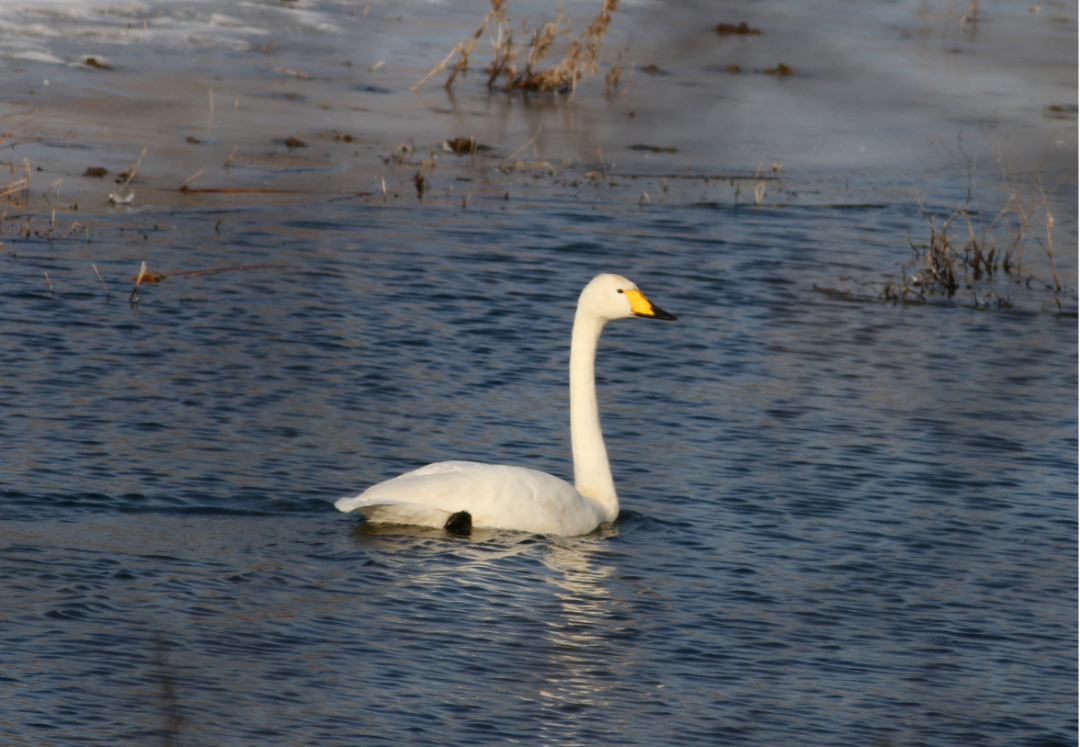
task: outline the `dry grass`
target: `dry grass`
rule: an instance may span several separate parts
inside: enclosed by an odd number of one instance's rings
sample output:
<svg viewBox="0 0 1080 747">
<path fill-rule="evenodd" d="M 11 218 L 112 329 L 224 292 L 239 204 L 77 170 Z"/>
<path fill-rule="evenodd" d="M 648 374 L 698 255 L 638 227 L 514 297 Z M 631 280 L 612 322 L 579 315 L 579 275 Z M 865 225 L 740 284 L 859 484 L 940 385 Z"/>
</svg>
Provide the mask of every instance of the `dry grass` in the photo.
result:
<svg viewBox="0 0 1080 747">
<path fill-rule="evenodd" d="M 30 189 L 33 171 L 30 161 L 24 157 L 20 162 L 0 162 L 0 164 L 8 167 L 11 178 L 6 185 L 0 185 L 0 198 L 13 206 L 25 208 L 29 205 Z M 0 148 L 14 148 L 19 142 L 33 137 L 32 126 L 43 117 L 38 116 L 36 110 L 32 110 L 27 114 L 17 114 L 11 111 L 0 116 Z"/>
<path fill-rule="evenodd" d="M 92 267 L 100 282 L 105 292 L 107 300 L 111 299 L 111 295 L 109 291 L 108 287 L 103 278 L 95 263 L 92 263 Z"/>
<path fill-rule="evenodd" d="M 19 162 L 0 162 L 8 167 L 11 178 L 7 184 L 0 186 L 0 197 L 13 206 L 24 208 L 28 207 L 33 170 L 30 162 L 26 157 Z M 28 132 L 37 120 L 38 116 L 18 115 L 10 112 L 0 116 L 0 148 L 13 147 L 18 144 L 18 139 L 24 139 L 29 136 Z"/>
<path fill-rule="evenodd" d="M 139 290 L 142 284 L 157 284 L 169 278 L 189 276 L 198 276 L 237 271 L 246 271 L 262 269 L 284 269 L 284 265 L 270 263 L 247 265 L 232 265 L 192 270 L 171 272 L 167 273 L 149 271 L 147 264 L 144 260 L 137 273 L 131 278 L 135 284 L 129 298 L 129 303 L 134 306 L 139 304 L 140 300 Z M 107 295 L 109 290 L 105 285 Z M 98 268 L 93 266 L 96 273 Z M 104 279 L 101 283 L 104 287 Z M 101 279 L 100 272 L 98 278 Z"/>
<path fill-rule="evenodd" d="M 492 6 L 473 35 L 459 43 L 444 60 L 414 87 L 414 91 L 431 77 L 447 67 L 454 55 L 459 56 L 444 86 L 450 89 L 459 74 L 467 70 L 470 57 L 477 43 L 492 26 L 497 31 L 493 41 L 493 57 L 486 69 L 489 89 L 498 87 L 501 78 L 503 90 L 519 90 L 543 92 L 573 92 L 579 80 L 587 74 L 598 72 L 600 50 L 618 0 L 602 0 L 600 12 L 580 35 L 570 40 L 565 54 L 561 60 L 552 66 L 540 69 L 559 37 L 571 34 L 568 16 L 560 8 L 555 19 L 530 30 L 526 23 L 521 24 L 521 33 L 528 40 L 523 44 L 515 43 L 513 26 L 506 16 L 507 0 L 491 0 Z M 606 77 L 607 90 L 614 89 L 622 69 L 614 64 Z"/>
<path fill-rule="evenodd" d="M 902 268 L 903 276 L 900 284 L 887 284 L 881 295 L 887 300 L 926 299 L 933 295 L 953 296 L 970 290 L 977 306 L 1011 307 L 1011 300 L 1002 292 L 1009 287 L 997 281 L 1007 281 L 1030 288 L 1042 288 L 1049 292 L 1059 311 L 1064 287 L 1059 278 L 1053 236 L 1055 223 L 1048 195 L 1038 174 L 1029 180 L 1022 179 L 998 158 L 1000 203 L 989 211 L 983 210 L 976 190 L 975 175 L 978 164 L 975 158 L 966 154 L 961 145 L 961 154 L 965 157 L 968 188 L 964 204 L 946 213 L 929 210 L 922 199 L 916 198 L 929 230 L 928 240 L 920 244 L 908 238 L 913 255 L 913 264 Z M 985 294 L 980 301 L 978 288 Z M 1036 257 L 1029 256 L 1037 249 Z"/>
<path fill-rule="evenodd" d="M 13 163 L 7 163 L 12 180 L 4 187 L 0 188 L 0 196 L 10 204 L 24 208 L 28 206 L 33 171 L 29 159 L 23 158 L 21 164 L 17 165 Z"/>
<path fill-rule="evenodd" d="M 448 89 L 452 86 L 458 74 L 466 70 L 468 66 L 469 57 L 478 41 L 482 38 L 489 24 L 494 21 L 498 24 L 505 22 L 504 7 L 509 0 L 491 0 L 492 6 L 471 38 L 462 41 L 441 62 L 410 90 L 414 92 L 428 80 L 446 67 L 455 54 L 459 55 L 458 61 L 444 85 Z"/>
<path fill-rule="evenodd" d="M 147 152 L 147 148 L 144 147 L 140 156 L 134 165 L 126 171 L 118 175 L 125 180 L 116 191 L 109 194 L 109 199 L 112 204 L 123 204 L 132 202 L 134 195 L 133 191 L 124 194 L 128 187 L 134 179 L 138 171 L 140 165 Z"/>
</svg>

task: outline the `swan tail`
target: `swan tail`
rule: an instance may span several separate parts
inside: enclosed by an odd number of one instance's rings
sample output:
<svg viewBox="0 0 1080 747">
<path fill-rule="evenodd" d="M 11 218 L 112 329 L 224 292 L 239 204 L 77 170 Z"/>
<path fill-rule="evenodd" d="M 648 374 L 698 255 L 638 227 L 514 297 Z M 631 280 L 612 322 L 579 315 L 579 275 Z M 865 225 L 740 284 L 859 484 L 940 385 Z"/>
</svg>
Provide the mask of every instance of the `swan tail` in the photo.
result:
<svg viewBox="0 0 1080 747">
<path fill-rule="evenodd" d="M 366 505 L 370 505 L 365 500 L 363 495 L 356 496 L 344 497 L 337 500 L 334 505 L 339 511 L 347 513 L 360 508 Z"/>
<path fill-rule="evenodd" d="M 385 499 L 367 499 L 363 496 L 340 498 L 334 505 L 341 511 L 348 512 L 356 510 L 365 515 L 370 522 L 377 523 L 407 524 L 440 528 L 445 527 L 454 513 L 416 503 L 403 502 L 392 502 Z"/>
<path fill-rule="evenodd" d="M 359 495 L 341 498 L 334 503 L 341 512 L 361 511 L 371 521 L 381 523 L 417 524 L 423 526 L 442 527 L 455 513 L 470 507 L 469 495 L 474 492 L 467 478 L 479 471 L 490 469 L 490 465 L 461 461 L 448 461 L 430 464 L 373 486 Z"/>
</svg>

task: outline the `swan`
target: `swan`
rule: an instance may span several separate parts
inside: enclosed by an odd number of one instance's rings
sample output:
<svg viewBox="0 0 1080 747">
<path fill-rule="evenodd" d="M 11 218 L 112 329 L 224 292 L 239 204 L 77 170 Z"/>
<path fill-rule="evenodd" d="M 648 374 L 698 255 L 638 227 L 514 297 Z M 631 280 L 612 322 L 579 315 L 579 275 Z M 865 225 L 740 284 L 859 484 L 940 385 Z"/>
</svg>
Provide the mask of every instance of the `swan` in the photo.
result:
<svg viewBox="0 0 1080 747">
<path fill-rule="evenodd" d="M 584 535 L 617 518 L 619 505 L 601 429 L 595 388 L 594 361 L 599 339 L 606 322 L 632 316 L 674 321 L 677 317 L 653 305 L 634 283 L 616 274 L 600 274 L 589 282 L 580 294 L 572 331 L 569 373 L 570 419 L 575 485 L 547 473 L 523 467 L 450 460 L 431 464 L 372 486 L 357 496 L 338 499 L 334 505 L 342 512 L 360 511 L 373 523 L 405 524 L 443 528 L 454 533 L 467 533 L 474 527 L 568 536 Z"/>
</svg>

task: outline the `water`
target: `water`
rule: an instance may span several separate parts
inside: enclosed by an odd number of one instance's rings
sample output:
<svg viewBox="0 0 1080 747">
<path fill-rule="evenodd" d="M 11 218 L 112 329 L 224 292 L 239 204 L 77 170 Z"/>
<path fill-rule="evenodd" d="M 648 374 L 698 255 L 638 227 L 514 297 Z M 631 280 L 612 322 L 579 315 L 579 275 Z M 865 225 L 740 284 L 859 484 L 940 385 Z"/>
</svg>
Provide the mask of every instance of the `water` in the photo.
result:
<svg viewBox="0 0 1080 747">
<path fill-rule="evenodd" d="M 501 176 L 494 168 L 516 145 L 481 161 L 442 162 L 422 203 L 405 168 L 368 158 L 316 176 L 250 163 L 229 178 L 299 179 L 299 194 L 184 194 L 159 186 L 192 163 L 152 159 L 131 207 L 94 207 L 99 191 L 118 185 L 78 182 L 79 211 L 67 209 L 51 233 L 49 208 L 37 194 L 0 224 L 0 650 L 0 742 L 12 745 L 483 744 L 624 745 L 1062 745 L 1076 742 L 1076 582 L 1077 368 L 1075 187 L 1051 198 L 1064 291 L 1056 295 L 1003 278 L 921 305 L 877 300 L 926 227 L 918 206 L 896 183 L 851 185 L 815 170 L 767 183 L 771 197 L 755 208 L 752 180 L 666 179 L 654 153 L 590 179 L 595 161 Z M 623 510 L 616 525 L 577 539 L 479 531 L 466 540 L 435 531 L 370 527 L 333 509 L 331 500 L 430 461 L 449 458 L 518 463 L 570 477 L 565 378 L 572 307 L 581 286 L 601 270 L 625 273 L 680 322 L 618 321 L 605 331 L 597 363 L 602 417 Z M 74 173 L 131 143 L 94 138 L 89 155 L 64 155 L 46 143 L 19 145 L 50 173 Z M 918 186 L 942 216 L 965 199 L 966 178 L 942 167 Z M 304 179 L 329 178 L 337 188 L 363 170 L 390 177 L 390 194 L 316 193 Z M 168 277 L 127 299 L 141 262 Z M 1030 272 L 1046 279 L 1049 266 L 1031 245 Z M 514 109 L 503 124 L 530 132 Z"/>
</svg>

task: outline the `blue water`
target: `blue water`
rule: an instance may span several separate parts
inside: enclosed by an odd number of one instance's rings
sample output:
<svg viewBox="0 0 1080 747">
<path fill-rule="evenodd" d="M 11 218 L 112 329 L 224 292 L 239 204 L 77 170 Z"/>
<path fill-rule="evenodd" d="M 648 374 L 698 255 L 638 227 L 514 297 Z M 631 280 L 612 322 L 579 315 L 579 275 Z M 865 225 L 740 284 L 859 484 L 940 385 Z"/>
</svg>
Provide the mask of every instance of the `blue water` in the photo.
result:
<svg viewBox="0 0 1080 747">
<path fill-rule="evenodd" d="M 450 95 L 435 77 L 415 94 L 409 89 L 477 25 L 489 3 L 263 2 L 29 0 L 0 8 L 0 193 L 27 172 L 34 185 L 0 201 L 0 746 L 359 745 L 1054 747 L 1077 744 L 1077 290 L 1075 9 L 983 1 L 977 21 L 958 22 L 968 3 L 619 3 L 599 75 L 583 80 L 573 99 L 487 93 L 484 48 Z M 522 464 L 570 478 L 566 377 L 570 325 L 579 289 L 598 272 L 624 273 L 679 322 L 618 321 L 604 332 L 598 362 L 600 409 L 623 511 L 615 525 L 575 538 L 370 527 L 331 501 L 428 462 L 452 458 Z M 957 245 L 1017 246 L 1018 274 L 966 279 L 956 295 L 880 301 L 919 270 L 910 247 L 931 239 L 921 206 Z M 131 204 L 108 205 L 118 174 L 138 163 Z M 493 148 L 470 158 L 445 153 L 441 141 L 465 135 Z M 550 19 L 550 4 L 515 0 L 511 21 Z M 140 264 L 167 277 L 129 299 Z M 746 20 L 762 36 L 719 36 L 712 26 Z M 625 70 L 616 91 L 605 95 L 601 78 L 617 56 Z M 577 31 L 594 11 L 569 3 Z M 763 73 L 783 61 L 794 76 Z"/>
<path fill-rule="evenodd" d="M 891 270 L 903 230 L 923 220 L 906 201 L 875 208 L 741 208 L 687 203 L 647 209 L 596 193 L 592 199 L 478 200 L 467 208 L 368 198 L 281 209 L 194 210 L 98 218 L 90 242 L 22 237 L 0 261 L 0 651 L 0 730 L 7 745 L 246 744 L 871 745 L 1066 745 L 1076 740 L 1076 318 L 1052 313 L 945 305 L 895 305 L 822 292 L 843 276 L 871 280 Z M 436 531 L 370 528 L 329 501 L 431 460 L 461 458 L 525 464 L 570 477 L 565 384 L 569 326 L 578 289 L 600 270 L 625 273 L 681 321 L 672 326 L 627 319 L 606 329 L 598 362 L 602 416 L 624 512 L 614 526 L 580 539 L 487 532 L 462 540 Z M 263 267 L 168 278 L 126 301 L 140 262 L 162 273 L 235 265 Z M 110 285 L 109 301 L 89 261 Z"/>
</svg>

